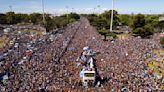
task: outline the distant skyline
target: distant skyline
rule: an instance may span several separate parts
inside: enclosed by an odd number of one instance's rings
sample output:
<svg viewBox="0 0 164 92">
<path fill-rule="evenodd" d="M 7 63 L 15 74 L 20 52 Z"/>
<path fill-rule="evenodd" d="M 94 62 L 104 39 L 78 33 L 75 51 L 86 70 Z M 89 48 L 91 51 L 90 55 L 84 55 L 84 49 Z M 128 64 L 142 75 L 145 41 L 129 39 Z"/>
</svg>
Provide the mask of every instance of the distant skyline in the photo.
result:
<svg viewBox="0 0 164 92">
<path fill-rule="evenodd" d="M 110 10 L 112 7 L 112 0 L 44 0 L 45 10 L 46 13 L 57 14 L 61 14 L 70 12 L 85 13 L 100 13 L 104 11 L 105 10 Z M 115 10 L 119 11 L 118 12 L 118 13 L 125 14 L 129 14 L 134 13 L 134 14 L 138 13 L 151 14 L 163 14 L 164 12 L 164 0 L 115 0 Z M 2 13 L 9 12 L 11 9 L 11 7 L 13 11 L 17 13 L 23 13 L 42 12 L 41 1 L 42 0 L 0 0 L 0 13 Z"/>
</svg>

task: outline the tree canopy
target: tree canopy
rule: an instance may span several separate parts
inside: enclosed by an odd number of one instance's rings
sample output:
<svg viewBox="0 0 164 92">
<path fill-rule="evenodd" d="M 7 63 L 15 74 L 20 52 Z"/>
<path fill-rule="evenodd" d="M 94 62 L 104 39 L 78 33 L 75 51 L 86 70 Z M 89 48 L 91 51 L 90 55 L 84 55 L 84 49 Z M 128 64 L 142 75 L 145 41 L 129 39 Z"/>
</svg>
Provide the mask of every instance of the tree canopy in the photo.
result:
<svg viewBox="0 0 164 92">
<path fill-rule="evenodd" d="M 93 25 L 94 26 L 99 30 L 103 28 L 108 29 L 110 29 L 111 13 L 111 10 L 107 11 L 106 11 L 103 13 L 98 15 L 92 14 L 87 15 L 87 17 L 89 20 L 92 26 Z M 119 21 L 118 12 L 114 10 L 113 23 L 113 28 L 116 28 L 117 25 L 119 25 Z"/>
<path fill-rule="evenodd" d="M 160 42 L 163 47 L 164 47 L 164 37 L 162 37 L 161 39 L 160 37 Z"/>
<path fill-rule="evenodd" d="M 26 14 L 18 13 L 17 14 L 13 12 L 8 12 L 5 14 L 0 14 L 0 24 L 8 24 L 13 25 L 11 24 L 26 23 L 31 23 L 35 25 L 39 24 L 44 26 L 47 31 L 48 32 L 52 30 L 57 28 L 61 28 L 65 26 L 69 23 L 73 22 L 79 19 L 80 17 L 79 15 L 75 13 L 71 13 L 66 15 L 56 16 L 52 16 L 49 14 L 45 14 L 45 18 L 46 22 L 44 24 L 43 21 L 43 15 L 39 13 Z"/>
<path fill-rule="evenodd" d="M 139 27 L 144 27 L 145 25 L 145 16 L 141 14 L 137 14 L 139 15 L 136 15 L 133 21 L 132 27 L 134 28 L 132 29 L 141 28 Z"/>
<path fill-rule="evenodd" d="M 153 19 L 156 17 L 150 16 L 146 16 L 146 17 L 142 14 L 137 14 L 134 18 L 132 25 L 133 30 L 133 34 L 138 35 L 136 36 L 141 36 L 142 38 L 149 37 L 151 35 L 153 35 L 154 31 L 154 27 L 156 26 L 157 22 L 155 20 L 157 19 Z"/>
</svg>

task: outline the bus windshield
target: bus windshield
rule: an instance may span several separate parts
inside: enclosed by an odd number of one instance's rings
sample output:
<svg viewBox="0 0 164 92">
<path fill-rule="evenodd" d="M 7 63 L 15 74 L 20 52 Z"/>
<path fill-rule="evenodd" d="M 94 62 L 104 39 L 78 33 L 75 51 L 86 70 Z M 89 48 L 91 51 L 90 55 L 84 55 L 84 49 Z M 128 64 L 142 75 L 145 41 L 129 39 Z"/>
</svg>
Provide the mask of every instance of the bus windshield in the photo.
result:
<svg viewBox="0 0 164 92">
<path fill-rule="evenodd" d="M 85 73 L 84 75 L 87 77 L 94 77 L 94 73 Z"/>
</svg>

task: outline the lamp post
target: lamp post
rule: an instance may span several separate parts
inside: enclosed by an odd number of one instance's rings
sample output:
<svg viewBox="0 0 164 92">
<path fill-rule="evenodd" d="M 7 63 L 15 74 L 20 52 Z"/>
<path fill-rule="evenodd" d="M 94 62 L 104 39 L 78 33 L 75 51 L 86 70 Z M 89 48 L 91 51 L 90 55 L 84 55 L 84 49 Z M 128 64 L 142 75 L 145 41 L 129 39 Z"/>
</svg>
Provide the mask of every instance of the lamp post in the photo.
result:
<svg viewBox="0 0 164 92">
<path fill-rule="evenodd" d="M 69 10 L 69 6 L 64 7 L 66 8 L 66 16 L 68 19 Z"/>
<path fill-rule="evenodd" d="M 66 14 L 69 14 L 69 6 L 64 7 L 66 8 Z"/>
<path fill-rule="evenodd" d="M 72 8 L 72 14 L 74 12 L 74 8 Z"/>
<path fill-rule="evenodd" d="M 110 32 L 112 32 L 113 22 L 113 17 L 114 5 L 114 0 L 112 0 L 112 6 L 111 19 L 110 28 Z"/>
<path fill-rule="evenodd" d="M 9 9 L 10 7 L 10 12 L 12 12 L 12 6 L 10 4 Z"/>
<path fill-rule="evenodd" d="M 44 0 L 42 0 L 42 6 L 43 18 L 43 24 L 45 25 L 46 22 L 45 19 L 44 6 Z"/>
<path fill-rule="evenodd" d="M 95 12 L 96 8 L 93 8 L 93 14 L 96 14 L 96 10 Z"/>
<path fill-rule="evenodd" d="M 99 15 L 101 12 L 101 6 L 99 5 L 97 6 L 98 10 Z"/>
</svg>

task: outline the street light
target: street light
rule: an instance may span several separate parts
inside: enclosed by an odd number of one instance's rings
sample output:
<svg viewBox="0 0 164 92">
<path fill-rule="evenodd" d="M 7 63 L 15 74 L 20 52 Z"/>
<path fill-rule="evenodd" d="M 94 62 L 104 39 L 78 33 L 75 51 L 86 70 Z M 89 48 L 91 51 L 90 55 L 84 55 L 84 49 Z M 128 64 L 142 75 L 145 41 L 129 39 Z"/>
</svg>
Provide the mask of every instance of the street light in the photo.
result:
<svg viewBox="0 0 164 92">
<path fill-rule="evenodd" d="M 96 8 L 93 8 L 93 14 L 96 14 Z"/>
<path fill-rule="evenodd" d="M 66 16 L 68 19 L 69 10 L 69 6 L 67 6 L 65 7 L 67 11 L 66 12 Z"/>
<path fill-rule="evenodd" d="M 64 7 L 66 8 L 66 13 L 69 14 L 69 6 Z"/>
<path fill-rule="evenodd" d="M 99 5 L 97 6 L 98 10 L 99 15 L 101 12 L 101 6 Z"/>
<path fill-rule="evenodd" d="M 114 5 L 114 0 L 112 0 L 112 8 L 111 19 L 110 28 L 110 32 L 112 32 L 113 22 L 113 17 Z"/>
<path fill-rule="evenodd" d="M 12 6 L 11 5 L 9 6 L 11 13 L 12 11 Z"/>
<path fill-rule="evenodd" d="M 43 18 L 43 23 L 45 26 L 46 21 L 45 20 L 44 7 L 44 0 L 42 0 L 42 6 Z"/>
<path fill-rule="evenodd" d="M 74 12 L 74 8 L 72 8 L 72 14 Z"/>
</svg>

